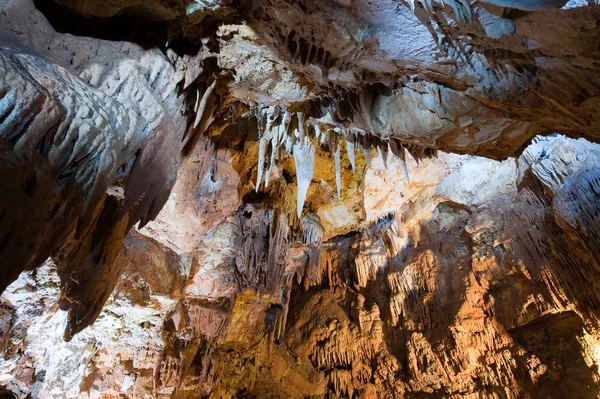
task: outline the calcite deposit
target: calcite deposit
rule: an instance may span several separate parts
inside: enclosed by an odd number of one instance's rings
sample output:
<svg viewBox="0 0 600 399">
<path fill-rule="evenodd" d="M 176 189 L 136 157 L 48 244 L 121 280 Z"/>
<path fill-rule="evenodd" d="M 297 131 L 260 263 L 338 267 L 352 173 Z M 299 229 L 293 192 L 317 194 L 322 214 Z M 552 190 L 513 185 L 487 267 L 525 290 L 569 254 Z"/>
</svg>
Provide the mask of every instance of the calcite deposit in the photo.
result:
<svg viewBox="0 0 600 399">
<path fill-rule="evenodd" d="M 0 0 L 0 351 L 0 398 L 600 398 L 600 5 L 594 0 L 262 0 L 258 1 L 192 0 Z"/>
</svg>

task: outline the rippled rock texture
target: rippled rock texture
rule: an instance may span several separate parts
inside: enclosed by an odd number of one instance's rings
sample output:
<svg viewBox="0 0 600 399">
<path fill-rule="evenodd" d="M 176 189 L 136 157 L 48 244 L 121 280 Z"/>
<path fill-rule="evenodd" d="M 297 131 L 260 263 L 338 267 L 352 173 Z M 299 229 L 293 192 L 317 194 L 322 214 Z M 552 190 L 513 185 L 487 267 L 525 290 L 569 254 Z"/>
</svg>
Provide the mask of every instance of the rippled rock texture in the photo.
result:
<svg viewBox="0 0 600 399">
<path fill-rule="evenodd" d="M 71 0 L 0 0 L 0 289 L 3 293 L 0 310 L 0 395 L 40 398 L 350 397 L 354 398 L 439 397 L 599 397 L 600 245 L 600 104 L 600 7 L 594 1 L 422 0 L 249 1 Z"/>
</svg>

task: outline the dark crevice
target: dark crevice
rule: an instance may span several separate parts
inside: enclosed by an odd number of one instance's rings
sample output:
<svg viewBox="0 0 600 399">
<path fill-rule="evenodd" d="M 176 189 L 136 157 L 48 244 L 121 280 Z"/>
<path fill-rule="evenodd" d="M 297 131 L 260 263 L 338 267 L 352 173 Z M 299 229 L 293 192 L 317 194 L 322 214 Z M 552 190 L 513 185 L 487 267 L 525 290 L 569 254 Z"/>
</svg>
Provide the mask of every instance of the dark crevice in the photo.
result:
<svg viewBox="0 0 600 399">
<path fill-rule="evenodd" d="M 34 0 L 35 7 L 43 13 L 55 30 L 60 33 L 67 33 L 77 36 L 91 37 L 104 40 L 115 41 L 126 41 L 136 43 L 145 49 L 169 47 L 179 55 L 190 54 L 197 54 L 202 45 L 182 36 L 169 37 L 173 35 L 166 23 L 152 20 L 138 13 L 127 10 L 120 14 L 106 18 L 95 17 L 89 18 L 81 15 L 66 7 L 49 0 Z"/>
<path fill-rule="evenodd" d="M 34 0 L 35 7 L 43 13 L 55 30 L 60 33 L 67 33 L 77 36 L 83 36 L 112 41 L 127 41 L 134 42 L 147 49 L 164 45 L 167 39 L 167 29 L 165 25 L 148 19 L 136 14 L 126 12 L 109 18 L 89 18 L 82 16 L 66 7 L 49 0 Z"/>
<path fill-rule="evenodd" d="M 16 145 L 16 144 L 22 136 L 26 134 L 29 128 L 35 119 L 36 114 L 34 112 L 30 112 L 24 117 L 14 129 L 5 139 L 9 143 L 12 145 Z"/>
</svg>

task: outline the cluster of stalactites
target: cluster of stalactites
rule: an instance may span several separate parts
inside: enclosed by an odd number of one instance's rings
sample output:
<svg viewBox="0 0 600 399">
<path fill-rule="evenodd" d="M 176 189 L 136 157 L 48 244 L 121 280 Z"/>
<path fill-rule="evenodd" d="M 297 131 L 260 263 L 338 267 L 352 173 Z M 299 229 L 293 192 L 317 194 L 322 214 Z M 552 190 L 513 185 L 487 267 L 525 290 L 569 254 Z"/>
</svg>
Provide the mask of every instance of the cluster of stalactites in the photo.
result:
<svg viewBox="0 0 600 399">
<path fill-rule="evenodd" d="M 313 142 L 318 129 L 309 129 L 302 112 L 293 114 L 284 111 L 279 107 L 272 106 L 254 110 L 258 122 L 259 140 L 258 169 L 256 187 L 257 193 L 264 181 L 265 189 L 268 185 L 272 171 L 277 159 L 282 158 L 282 150 L 293 156 L 295 161 L 298 188 L 297 193 L 297 215 L 300 220 L 307 192 L 314 173 L 315 147 Z"/>
<path fill-rule="evenodd" d="M 446 5 L 450 6 L 453 10 L 456 16 L 459 21 L 472 22 L 472 17 L 471 0 L 417 0 L 425 9 L 429 14 L 433 14 L 435 6 L 443 7 Z M 406 0 L 406 1 L 414 14 L 415 8 L 415 0 Z"/>
<path fill-rule="evenodd" d="M 342 146 L 345 147 L 347 157 L 352 167 L 352 171 L 356 174 L 356 156 L 362 154 L 369 165 L 372 151 L 376 150 L 386 166 L 390 153 L 400 161 L 406 181 L 410 183 L 406 159 L 406 152 L 410 153 L 417 162 L 424 158 L 438 156 L 435 150 L 418 145 L 404 143 L 392 137 L 385 141 L 363 130 L 332 124 L 328 117 L 319 119 L 305 116 L 303 112 L 289 112 L 277 106 L 251 109 L 252 114 L 257 118 L 259 142 L 258 155 L 258 170 L 255 190 L 258 192 L 263 184 L 267 189 L 274 165 L 287 154 L 293 156 L 296 169 L 297 185 L 297 218 L 301 218 L 305 200 L 314 172 L 316 145 L 329 149 L 333 153 L 334 165 L 336 173 L 336 184 L 338 200 L 341 199 L 341 156 Z"/>
</svg>

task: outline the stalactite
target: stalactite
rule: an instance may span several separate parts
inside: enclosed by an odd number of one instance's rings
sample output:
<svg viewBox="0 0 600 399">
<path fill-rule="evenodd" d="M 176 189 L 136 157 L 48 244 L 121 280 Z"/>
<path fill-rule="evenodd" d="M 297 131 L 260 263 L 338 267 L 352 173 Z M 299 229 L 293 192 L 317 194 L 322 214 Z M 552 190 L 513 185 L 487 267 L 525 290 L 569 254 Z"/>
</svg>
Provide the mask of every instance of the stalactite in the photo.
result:
<svg viewBox="0 0 600 399">
<path fill-rule="evenodd" d="M 356 172 L 356 150 L 364 156 L 367 166 L 371 160 L 371 151 L 373 147 L 377 150 L 386 168 L 390 151 L 400 161 L 404 176 L 409 184 L 410 180 L 407 167 L 405 151 L 409 151 L 417 161 L 437 155 L 436 150 L 419 145 L 402 143 L 397 138 L 391 138 L 385 141 L 375 136 L 372 132 L 353 129 L 349 129 L 341 124 L 335 123 L 326 116 L 319 119 L 308 116 L 303 112 L 285 111 L 276 106 L 261 108 L 252 106 L 248 115 L 256 115 L 259 139 L 258 148 L 258 166 L 255 190 L 259 190 L 264 181 L 265 188 L 268 187 L 272 171 L 283 149 L 289 155 L 293 156 L 298 173 L 297 217 L 301 216 L 302 210 L 314 171 L 314 160 L 316 148 L 312 142 L 313 137 L 322 146 L 332 151 L 335 165 L 337 199 L 341 200 L 342 183 L 341 174 L 341 148 L 342 138 L 346 145 L 346 152 L 354 174 Z M 329 110 L 326 115 L 331 115 Z"/>
<path fill-rule="evenodd" d="M 341 166 L 340 147 L 339 143 L 336 143 L 335 146 L 334 159 L 335 165 L 336 179 L 337 197 L 339 201 L 341 198 Z"/>
<path fill-rule="evenodd" d="M 257 165 L 257 178 L 255 190 L 257 193 L 259 189 L 262 182 L 266 153 L 270 140 L 271 139 L 264 134 L 259 140 L 258 164 Z"/>
<path fill-rule="evenodd" d="M 297 112 L 296 115 L 298 121 L 297 132 L 296 136 L 301 142 L 307 136 L 305 130 L 304 114 L 301 112 Z"/>
<path fill-rule="evenodd" d="M 399 159 L 407 183 L 410 183 L 407 166 L 406 164 L 405 147 L 402 143 L 392 138 L 389 141 L 389 146 L 390 152 L 395 155 L 397 159 Z"/>
<path fill-rule="evenodd" d="M 306 214 L 302 219 L 301 224 L 303 235 L 303 244 L 308 247 L 308 260 L 304 274 L 308 280 L 307 283 L 313 284 L 319 278 L 321 249 L 324 240 L 325 230 L 317 213 Z"/>
<path fill-rule="evenodd" d="M 281 141 L 282 135 L 281 130 L 281 125 L 277 125 L 271 143 L 271 153 L 268 168 L 265 175 L 265 188 L 267 188 L 269 183 L 272 170 L 274 166 Z"/>
<path fill-rule="evenodd" d="M 383 149 L 383 146 L 377 146 L 378 153 L 382 160 L 385 168 L 387 168 L 387 163 L 388 155 L 387 146 L 386 144 L 386 149 Z"/>
<path fill-rule="evenodd" d="M 367 165 L 369 165 L 371 161 L 371 143 L 365 140 L 365 141 L 362 146 L 365 159 Z"/>
<path fill-rule="evenodd" d="M 404 146 L 402 146 L 400 150 L 400 160 L 405 179 L 406 179 L 407 183 L 411 184 L 410 183 L 410 179 L 407 166 L 406 163 L 406 156 Z"/>
<path fill-rule="evenodd" d="M 353 173 L 356 173 L 355 158 L 355 147 L 354 142 L 350 140 L 346 140 L 346 148 L 348 157 L 351 164 L 352 169 Z"/>
<path fill-rule="evenodd" d="M 285 112 L 283 118 L 282 123 L 284 131 L 284 145 L 285 149 L 288 154 L 292 154 L 295 141 L 296 138 L 292 131 L 290 133 L 290 127 L 292 118 L 292 114 L 288 112 Z"/>
<path fill-rule="evenodd" d="M 472 12 L 471 7 L 468 0 L 460 1 L 462 0 L 416 0 L 422 4 L 426 11 L 430 14 L 434 14 L 434 4 L 443 7 L 447 4 L 452 8 L 458 21 L 472 22 Z M 410 8 L 414 15 L 415 9 L 415 0 L 407 0 Z"/>
<path fill-rule="evenodd" d="M 302 219 L 301 224 L 303 235 L 303 241 L 305 245 L 310 245 L 312 244 L 320 247 L 323 242 L 325 230 L 321 222 L 320 217 L 315 213 L 305 215 Z"/>
<path fill-rule="evenodd" d="M 209 86 L 203 94 L 201 99 L 199 103 L 196 107 L 196 117 L 193 126 L 194 130 L 198 127 L 206 110 L 208 100 L 212 94 L 217 81 L 216 78 Z"/>
<path fill-rule="evenodd" d="M 261 210 L 247 203 L 240 211 L 238 217 L 241 228 L 241 233 L 238 238 L 241 249 L 235 260 L 239 291 L 251 288 L 259 292 L 265 290 L 272 295 L 281 290 L 285 283 L 291 276 L 285 276 L 285 261 L 287 250 L 289 230 L 287 217 L 284 212 L 273 210 Z"/>
<path fill-rule="evenodd" d="M 307 135 L 303 139 L 296 142 L 293 147 L 293 155 L 296 169 L 297 183 L 297 217 L 300 219 L 307 193 L 309 187 L 314 173 L 315 148 Z"/>
</svg>

